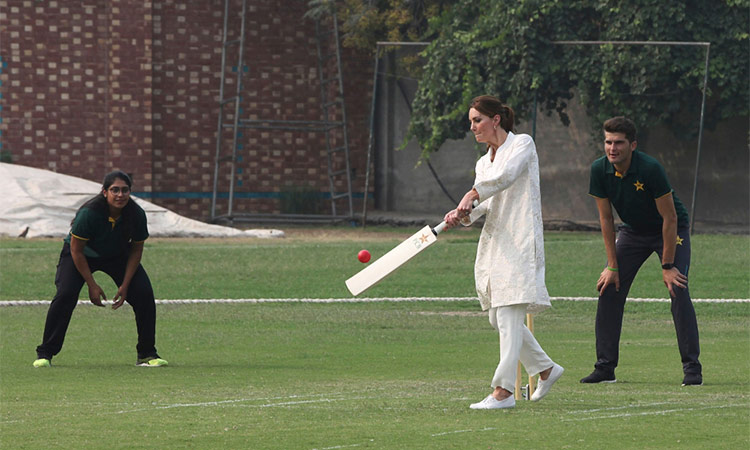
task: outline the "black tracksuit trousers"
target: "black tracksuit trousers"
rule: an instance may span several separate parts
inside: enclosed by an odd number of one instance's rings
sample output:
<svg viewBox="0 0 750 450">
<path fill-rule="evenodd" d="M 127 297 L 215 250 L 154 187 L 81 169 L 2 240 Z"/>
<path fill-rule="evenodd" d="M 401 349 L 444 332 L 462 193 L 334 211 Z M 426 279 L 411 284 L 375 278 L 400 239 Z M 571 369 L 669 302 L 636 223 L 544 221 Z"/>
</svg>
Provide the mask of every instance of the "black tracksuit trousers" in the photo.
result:
<svg viewBox="0 0 750 450">
<path fill-rule="evenodd" d="M 65 243 L 60 254 L 55 281 L 57 292 L 50 305 L 46 320 L 42 344 L 36 348 L 38 358 L 50 359 L 60 352 L 74 310 L 77 304 L 80 292 L 86 282 L 76 268 L 71 255 L 69 244 Z M 149 278 L 140 264 L 129 284 L 126 301 L 132 306 L 135 316 L 138 338 L 136 348 L 139 359 L 157 355 L 155 345 L 155 333 L 156 311 L 154 294 Z M 86 258 L 92 272 L 102 271 L 109 275 L 119 288 L 124 278 L 128 256 L 125 254 L 115 258 Z"/>
<path fill-rule="evenodd" d="M 642 265 L 652 253 L 656 252 L 661 260 L 663 248 L 662 232 L 648 234 L 636 232 L 626 227 L 620 227 L 616 244 L 616 249 L 620 286 L 619 292 L 610 284 L 599 298 L 595 325 L 597 361 L 594 368 L 605 373 L 613 373 L 618 364 L 620 339 L 625 301 L 635 276 Z M 684 288 L 674 287 L 675 296 L 671 297 L 671 308 L 684 374 L 701 374 L 699 336 L 696 315 L 690 296 L 688 286 Z M 688 276 L 691 253 L 689 229 L 680 229 L 677 236 L 683 241 L 676 246 L 674 265 L 683 275 Z"/>
</svg>

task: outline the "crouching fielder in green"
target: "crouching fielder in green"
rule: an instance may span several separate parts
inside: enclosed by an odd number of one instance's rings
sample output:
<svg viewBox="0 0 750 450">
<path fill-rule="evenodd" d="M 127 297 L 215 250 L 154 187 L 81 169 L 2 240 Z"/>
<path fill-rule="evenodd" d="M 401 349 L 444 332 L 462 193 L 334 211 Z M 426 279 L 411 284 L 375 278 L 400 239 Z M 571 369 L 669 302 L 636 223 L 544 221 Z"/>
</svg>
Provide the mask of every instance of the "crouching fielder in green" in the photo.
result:
<svg viewBox="0 0 750 450">
<path fill-rule="evenodd" d="M 102 301 L 107 299 L 103 290 L 95 281 L 92 274 L 99 270 L 109 275 L 118 287 L 112 307 L 117 310 L 126 300 L 134 310 L 138 336 L 137 349 L 137 365 L 148 367 L 166 366 L 167 362 L 158 356 L 155 346 L 155 331 L 156 313 L 154 293 L 148 276 L 140 263 L 145 240 L 149 237 L 145 211 L 130 198 L 132 182 L 130 177 L 122 171 L 115 171 L 105 175 L 101 193 L 86 202 L 77 212 L 60 254 L 55 281 L 57 290 L 48 310 L 42 343 L 36 348 L 37 358 L 33 363 L 33 367 L 49 367 L 53 356 L 60 352 L 71 317 L 84 283 L 88 286 L 89 298 L 94 305 L 103 307 Z"/>
</svg>

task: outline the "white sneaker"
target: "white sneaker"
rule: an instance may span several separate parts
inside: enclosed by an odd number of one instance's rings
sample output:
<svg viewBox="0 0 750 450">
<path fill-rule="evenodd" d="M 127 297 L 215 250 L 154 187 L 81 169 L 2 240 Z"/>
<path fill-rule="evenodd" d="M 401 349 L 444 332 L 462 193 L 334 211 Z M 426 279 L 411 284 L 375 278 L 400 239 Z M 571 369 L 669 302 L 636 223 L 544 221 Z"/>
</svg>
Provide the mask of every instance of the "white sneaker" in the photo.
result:
<svg viewBox="0 0 750 450">
<path fill-rule="evenodd" d="M 554 383 L 560 378 L 564 371 L 563 367 L 555 363 L 554 364 L 550 373 L 546 380 L 541 380 L 540 377 L 537 388 L 531 397 L 531 401 L 538 401 L 542 399 L 547 394 Z"/>
<path fill-rule="evenodd" d="M 484 399 L 480 402 L 471 404 L 470 407 L 472 409 L 498 409 L 513 408 L 515 405 L 515 400 L 513 395 L 511 395 L 505 399 L 498 401 L 490 394 Z"/>
</svg>

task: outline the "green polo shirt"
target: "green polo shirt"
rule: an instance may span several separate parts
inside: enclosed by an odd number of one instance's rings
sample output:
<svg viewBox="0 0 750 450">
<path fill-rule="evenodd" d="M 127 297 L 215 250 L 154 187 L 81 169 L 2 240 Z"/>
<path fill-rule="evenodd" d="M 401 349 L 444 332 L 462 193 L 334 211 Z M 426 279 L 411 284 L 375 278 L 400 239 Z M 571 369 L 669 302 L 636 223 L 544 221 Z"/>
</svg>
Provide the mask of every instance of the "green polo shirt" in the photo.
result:
<svg viewBox="0 0 750 450">
<path fill-rule="evenodd" d="M 132 200 L 129 201 L 135 205 L 130 240 L 124 234 L 122 216 L 116 220 L 101 212 L 87 207 L 79 209 L 73 222 L 70 233 L 64 240 L 69 244 L 72 236 L 78 239 L 86 241 L 84 251 L 85 257 L 104 258 L 118 256 L 128 251 L 130 242 L 141 242 L 146 240 L 149 236 L 145 211 Z"/>
<path fill-rule="evenodd" d="M 589 194 L 594 197 L 609 199 L 611 203 L 626 226 L 641 232 L 661 232 L 663 220 L 657 209 L 655 200 L 671 192 L 678 220 L 678 228 L 688 227 L 689 223 L 687 210 L 672 190 L 664 169 L 660 163 L 652 157 L 639 151 L 633 151 L 631 164 L 624 177 L 615 171 L 614 167 L 605 156 L 598 159 L 591 166 Z"/>
</svg>

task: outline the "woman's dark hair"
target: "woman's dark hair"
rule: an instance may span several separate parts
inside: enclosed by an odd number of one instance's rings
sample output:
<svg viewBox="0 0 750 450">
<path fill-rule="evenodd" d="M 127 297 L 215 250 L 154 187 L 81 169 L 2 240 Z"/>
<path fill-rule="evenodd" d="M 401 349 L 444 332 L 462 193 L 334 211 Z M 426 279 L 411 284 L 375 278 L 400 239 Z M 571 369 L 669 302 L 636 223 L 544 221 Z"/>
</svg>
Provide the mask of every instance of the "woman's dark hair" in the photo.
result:
<svg viewBox="0 0 750 450">
<path fill-rule="evenodd" d="M 501 119 L 500 126 L 507 132 L 512 132 L 514 125 L 514 112 L 512 108 L 504 104 L 496 97 L 488 95 L 484 95 L 473 98 L 470 107 L 475 109 L 482 114 L 492 118 L 496 115 L 499 115 Z"/>
<path fill-rule="evenodd" d="M 135 202 L 130 197 L 121 214 L 123 236 L 128 243 L 132 237 L 133 219 L 134 213 L 136 210 Z M 78 211 L 84 208 L 88 208 L 101 213 L 109 218 L 109 206 L 103 192 L 100 193 L 88 200 L 80 207 Z M 125 182 L 132 192 L 132 179 L 128 174 L 119 170 L 106 174 L 102 182 L 102 191 L 107 191 L 111 186 L 115 180 L 119 179 Z M 75 217 L 71 224 L 75 221 Z"/>
</svg>

